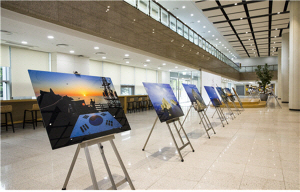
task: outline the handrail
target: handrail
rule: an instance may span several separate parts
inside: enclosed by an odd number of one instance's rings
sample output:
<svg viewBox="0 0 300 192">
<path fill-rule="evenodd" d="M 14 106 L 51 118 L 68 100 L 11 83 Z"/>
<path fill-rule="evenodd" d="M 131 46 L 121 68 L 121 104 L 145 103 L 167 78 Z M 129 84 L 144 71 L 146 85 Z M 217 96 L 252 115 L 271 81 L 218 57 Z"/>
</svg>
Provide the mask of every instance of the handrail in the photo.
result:
<svg viewBox="0 0 300 192">
<path fill-rule="evenodd" d="M 233 68 L 238 71 L 239 71 L 239 65 L 235 63 L 219 50 L 216 48 L 202 37 L 202 36 L 197 33 L 183 22 L 163 7 L 163 6 L 156 2 L 152 0 L 123 0 L 126 2 L 157 21 L 168 27 L 172 30 L 176 32 L 180 35 L 189 40 L 193 43 L 197 45 L 201 48 Z"/>
<path fill-rule="evenodd" d="M 255 72 L 255 70 L 257 67 L 258 66 L 265 66 L 263 65 L 259 65 L 255 66 L 242 66 L 239 70 L 239 72 Z M 271 71 L 277 71 L 278 69 L 278 65 L 276 64 L 272 64 L 274 65 L 268 65 L 268 69 Z"/>
</svg>

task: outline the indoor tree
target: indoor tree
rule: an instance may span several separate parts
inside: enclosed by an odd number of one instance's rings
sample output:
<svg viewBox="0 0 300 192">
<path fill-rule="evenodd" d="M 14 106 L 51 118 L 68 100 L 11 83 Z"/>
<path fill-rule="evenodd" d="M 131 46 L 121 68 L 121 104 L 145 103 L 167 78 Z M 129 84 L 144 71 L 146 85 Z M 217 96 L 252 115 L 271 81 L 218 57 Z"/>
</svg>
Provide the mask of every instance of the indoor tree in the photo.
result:
<svg viewBox="0 0 300 192">
<path fill-rule="evenodd" d="M 271 80 L 273 76 L 272 72 L 269 70 L 267 62 L 263 67 L 260 65 L 259 64 L 255 70 L 258 80 L 258 83 L 261 88 L 262 86 L 263 92 L 265 95 L 266 93 L 266 87 L 269 83 L 270 85 Z"/>
</svg>

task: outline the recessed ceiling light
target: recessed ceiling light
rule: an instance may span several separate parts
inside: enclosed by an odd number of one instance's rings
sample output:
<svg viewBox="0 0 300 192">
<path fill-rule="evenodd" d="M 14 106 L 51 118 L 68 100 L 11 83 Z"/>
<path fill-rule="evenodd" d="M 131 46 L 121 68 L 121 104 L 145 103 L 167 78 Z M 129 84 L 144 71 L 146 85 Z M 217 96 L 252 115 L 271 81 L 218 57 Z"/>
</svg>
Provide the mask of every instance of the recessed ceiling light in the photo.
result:
<svg viewBox="0 0 300 192">
<path fill-rule="evenodd" d="M 161 69 L 159 66 L 158 69 Z"/>
<path fill-rule="evenodd" d="M 187 7 L 183 6 L 181 7 L 184 9 Z"/>
<path fill-rule="evenodd" d="M 249 39 L 248 39 L 249 41 L 251 40 Z"/>
<path fill-rule="evenodd" d="M 252 47 L 252 44 L 251 45 Z"/>
<path fill-rule="evenodd" d="M 166 65 L 166 63 L 163 63 L 163 65 Z"/>
<path fill-rule="evenodd" d="M 274 44 L 276 43 L 275 41 Z"/>
<path fill-rule="evenodd" d="M 72 50 L 68 52 L 73 53 L 75 52 Z"/>
<path fill-rule="evenodd" d="M 221 43 L 221 42 L 222 41 L 218 42 Z"/>
<path fill-rule="evenodd" d="M 106 59 L 106 57 L 102 57 L 102 59 Z"/>
<path fill-rule="evenodd" d="M 218 40 L 218 38 L 215 39 Z"/>
<path fill-rule="evenodd" d="M 127 65 L 129 62 L 130 61 L 126 61 Z"/>
<path fill-rule="evenodd" d="M 239 18 L 242 20 L 244 18 Z"/>
<path fill-rule="evenodd" d="M 150 59 L 148 59 L 145 61 L 150 62 Z"/>
<path fill-rule="evenodd" d="M 170 69 L 169 71 L 171 71 Z"/>
<path fill-rule="evenodd" d="M 146 64 L 143 66 L 148 66 Z"/>
<path fill-rule="evenodd" d="M 169 9 L 166 10 L 169 11 Z"/>
<path fill-rule="evenodd" d="M 279 12 L 276 14 L 280 14 L 280 12 Z"/>
<path fill-rule="evenodd" d="M 236 3 L 233 5 L 237 5 L 237 3 Z"/>
<path fill-rule="evenodd" d="M 224 46 L 224 44 L 221 45 Z"/>
<path fill-rule="evenodd" d="M 203 26 L 203 28 L 206 28 L 206 26 Z"/>
<path fill-rule="evenodd" d="M 129 57 L 129 54 L 125 54 L 125 57 Z"/>
<path fill-rule="evenodd" d="M 199 23 L 200 23 L 200 20 L 196 21 Z"/>
<path fill-rule="evenodd" d="M 100 48 L 98 47 L 94 47 L 95 50 L 98 50 Z"/>
<path fill-rule="evenodd" d="M 178 68 L 176 65 L 175 68 Z"/>
<path fill-rule="evenodd" d="M 275 37 L 276 39 L 276 36 Z"/>
<path fill-rule="evenodd" d="M 212 35 L 213 38 L 215 35 Z"/>
<path fill-rule="evenodd" d="M 186 68 L 185 70 L 187 70 Z"/>
<path fill-rule="evenodd" d="M 27 42 L 25 41 L 20 42 L 23 44 L 27 44 Z"/>
<path fill-rule="evenodd" d="M 48 39 L 53 39 L 55 37 L 51 36 L 47 36 Z"/>
<path fill-rule="evenodd" d="M 278 28 L 274 29 L 277 30 L 277 29 Z"/>
<path fill-rule="evenodd" d="M 211 31 L 208 31 L 209 34 Z"/>
<path fill-rule="evenodd" d="M 191 16 L 194 16 L 194 14 L 191 14 Z"/>
<path fill-rule="evenodd" d="M 226 46 L 225 48 L 227 48 Z"/>
<path fill-rule="evenodd" d="M 248 33 L 247 31 L 246 34 Z"/>
</svg>

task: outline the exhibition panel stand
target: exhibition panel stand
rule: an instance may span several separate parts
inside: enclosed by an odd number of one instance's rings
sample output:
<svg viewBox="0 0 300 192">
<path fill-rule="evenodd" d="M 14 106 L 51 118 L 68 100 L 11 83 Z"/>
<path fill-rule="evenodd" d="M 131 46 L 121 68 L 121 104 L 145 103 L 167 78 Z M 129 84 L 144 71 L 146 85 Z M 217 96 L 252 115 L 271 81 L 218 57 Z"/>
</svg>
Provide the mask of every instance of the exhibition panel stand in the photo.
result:
<svg viewBox="0 0 300 192">
<path fill-rule="evenodd" d="M 234 88 L 232 88 L 235 94 L 234 96 L 236 97 L 242 109 L 244 110 L 242 103 L 237 93 Z"/>
<path fill-rule="evenodd" d="M 278 100 L 278 96 L 276 96 L 273 92 L 272 90 L 269 94 L 269 96 L 266 103 L 266 107 L 268 107 L 268 104 L 271 98 L 276 98 L 274 99 L 278 102 L 277 103 L 280 107 L 281 108 L 282 108 Z"/>
<path fill-rule="evenodd" d="M 228 123 L 228 122 L 220 106 L 222 106 L 222 104 L 214 88 L 215 87 L 209 86 L 204 86 L 205 89 L 210 99 L 211 104 L 212 103 L 216 110 L 214 114 L 217 113 L 221 122 L 221 123 L 224 128 L 224 124 L 223 121 L 226 121 L 227 125 Z"/>
<path fill-rule="evenodd" d="M 210 136 L 208 132 L 209 130 L 213 130 L 214 134 L 216 134 L 215 130 L 214 130 L 208 117 L 207 116 L 206 111 L 207 107 L 196 85 L 190 84 L 182 84 L 185 89 L 186 92 L 189 97 L 192 104 L 191 105 L 188 111 L 182 124 L 184 124 L 185 121 L 192 107 L 194 107 L 194 108 L 198 115 L 200 119 L 200 124 L 202 123 L 205 130 L 209 139 L 210 139 Z M 179 133 L 181 130 L 180 128 Z"/>
<path fill-rule="evenodd" d="M 79 73 L 71 74 L 41 71 L 28 70 L 34 90 L 51 145 L 53 150 L 75 144 L 77 144 L 77 148 L 65 181 L 62 189 L 65 190 L 69 181 L 72 172 L 81 148 L 85 149 L 84 150 L 94 190 L 99 189 L 91 159 L 88 146 L 98 145 L 100 152 L 112 185 L 109 189 L 115 189 L 127 181 L 133 191 L 134 187 L 121 158 L 113 141 L 114 134 L 130 130 L 131 129 L 110 77 L 104 77 L 80 75 Z M 106 159 L 103 148 L 102 143 L 109 141 L 113 149 L 126 178 L 119 182 L 115 183 Z"/>
<path fill-rule="evenodd" d="M 112 186 L 106 190 L 109 190 L 111 189 L 116 190 L 118 186 L 119 186 L 127 182 L 129 183 L 131 189 L 133 190 L 135 189 L 127 171 L 122 160 L 114 143 L 113 140 L 115 138 L 114 135 L 110 135 L 102 137 L 86 141 L 83 142 L 79 144 L 78 145 L 76 150 L 70 167 L 66 178 L 62 189 L 65 190 L 69 181 L 72 172 L 77 159 L 81 148 L 83 148 L 85 153 L 90 174 L 93 185 L 93 189 L 95 190 L 99 190 L 99 188 L 95 174 L 90 155 L 88 147 L 94 145 L 98 145 L 102 158 L 104 163 L 111 182 Z M 124 179 L 117 183 L 115 183 L 112 175 L 107 161 L 104 152 L 103 147 L 101 143 L 105 142 L 109 141 L 113 149 L 121 167 L 124 173 L 125 177 Z"/>
<path fill-rule="evenodd" d="M 166 121 L 166 123 L 172 138 L 178 153 L 180 157 L 182 162 L 184 161 L 183 157 L 180 151 L 186 147 L 186 146 L 190 145 L 191 148 L 194 153 L 194 151 L 193 147 L 184 129 L 182 124 L 181 123 L 179 118 L 174 118 L 176 119 L 173 119 Z M 178 147 L 178 145 L 176 141 L 173 133 L 171 129 L 170 124 L 173 124 L 176 131 L 181 141 L 182 145 L 181 147 Z M 146 141 L 142 150 L 144 151 L 147 144 L 155 126 L 158 119 L 158 117 L 157 117 L 148 136 Z M 185 144 L 184 142 L 177 127 L 175 122 L 178 122 L 180 126 L 180 130 L 182 130 L 187 140 L 187 141 Z"/>
<path fill-rule="evenodd" d="M 228 110 L 230 115 L 232 119 L 232 121 L 235 117 L 235 116 L 228 104 L 228 99 L 226 95 L 222 89 L 221 87 L 216 87 L 216 88 L 218 92 L 221 97 L 224 104 Z"/>
<path fill-rule="evenodd" d="M 229 98 L 236 110 L 238 115 L 241 114 L 240 110 L 238 109 L 235 103 L 235 101 L 234 97 L 229 88 L 225 88 L 225 90 L 224 88 L 227 98 Z"/>
<path fill-rule="evenodd" d="M 180 121 L 179 117 L 184 116 L 184 114 L 178 102 L 170 85 L 169 84 L 151 83 L 146 83 L 142 82 L 157 114 L 157 116 L 148 136 L 146 141 L 142 150 L 144 151 L 158 119 L 160 119 L 161 123 L 165 122 L 166 123 L 172 138 L 182 162 L 185 161 L 184 160 L 180 151 L 189 145 L 194 153 L 193 147 Z M 172 124 L 173 124 L 183 146 L 179 147 L 176 141 L 173 133 L 170 126 Z M 180 130 L 182 130 L 187 140 L 185 144 L 176 124 L 177 121 L 180 126 Z"/>
</svg>

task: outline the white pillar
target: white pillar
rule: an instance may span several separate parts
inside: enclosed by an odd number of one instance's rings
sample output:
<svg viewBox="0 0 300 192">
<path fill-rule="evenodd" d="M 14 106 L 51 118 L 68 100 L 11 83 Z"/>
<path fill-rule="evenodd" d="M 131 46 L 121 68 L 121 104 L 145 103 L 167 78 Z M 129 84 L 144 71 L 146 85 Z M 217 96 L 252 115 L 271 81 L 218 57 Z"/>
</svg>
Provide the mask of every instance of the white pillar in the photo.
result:
<svg viewBox="0 0 300 192">
<path fill-rule="evenodd" d="M 280 100 L 282 97 L 282 89 L 281 84 L 282 84 L 281 80 L 282 82 L 281 75 L 281 49 L 278 49 L 278 79 L 277 90 L 276 88 L 277 92 L 277 95 Z"/>
<path fill-rule="evenodd" d="M 282 35 L 282 40 L 281 59 L 281 79 L 282 95 L 281 99 L 282 103 L 288 103 L 289 101 L 289 33 L 286 33 Z"/>
<path fill-rule="evenodd" d="M 290 6 L 290 30 L 289 34 L 290 34 L 289 40 L 290 38 L 289 49 L 290 51 L 289 56 L 290 60 L 289 65 L 289 108 L 291 110 L 300 110 L 300 56 L 300 11 L 299 13 L 300 7 L 300 2 L 298 1 L 290 1 L 291 5 Z"/>
</svg>

